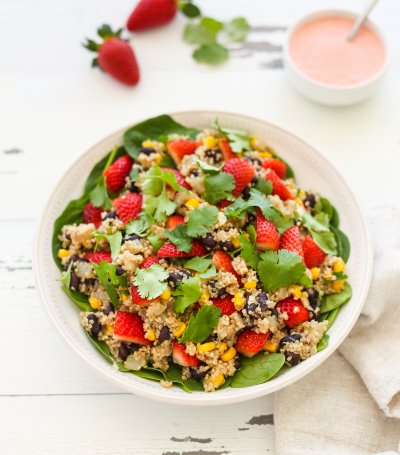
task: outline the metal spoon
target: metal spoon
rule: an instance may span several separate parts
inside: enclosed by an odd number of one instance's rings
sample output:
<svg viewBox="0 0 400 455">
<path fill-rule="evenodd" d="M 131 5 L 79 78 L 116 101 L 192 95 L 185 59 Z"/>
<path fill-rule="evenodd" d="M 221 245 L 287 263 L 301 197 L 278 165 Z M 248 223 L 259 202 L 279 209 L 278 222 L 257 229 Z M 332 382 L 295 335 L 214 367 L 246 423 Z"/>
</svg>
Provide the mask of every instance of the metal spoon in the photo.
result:
<svg viewBox="0 0 400 455">
<path fill-rule="evenodd" d="M 378 2 L 380 0 L 371 0 L 365 9 L 361 14 L 357 16 L 349 33 L 346 37 L 347 41 L 352 41 L 357 34 L 361 27 L 367 19 L 369 14 Z"/>
</svg>

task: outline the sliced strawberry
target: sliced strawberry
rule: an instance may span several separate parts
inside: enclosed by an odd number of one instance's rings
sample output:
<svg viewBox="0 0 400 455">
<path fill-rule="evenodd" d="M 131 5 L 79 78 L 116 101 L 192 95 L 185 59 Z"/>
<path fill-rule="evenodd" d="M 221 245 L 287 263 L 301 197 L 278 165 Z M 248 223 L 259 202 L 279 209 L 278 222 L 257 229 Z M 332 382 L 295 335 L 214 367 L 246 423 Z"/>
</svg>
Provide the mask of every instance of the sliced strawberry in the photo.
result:
<svg viewBox="0 0 400 455">
<path fill-rule="evenodd" d="M 85 259 L 86 259 L 90 262 L 98 264 L 102 261 L 109 262 L 107 263 L 112 263 L 111 253 L 109 252 L 103 251 L 100 251 L 96 252 L 89 252 L 85 254 Z"/>
<path fill-rule="evenodd" d="M 131 31 L 139 31 L 163 25 L 171 21 L 175 17 L 177 10 L 177 4 L 175 0 L 140 0 L 129 17 L 127 23 L 127 29 Z"/>
<path fill-rule="evenodd" d="M 194 367 L 200 365 L 200 360 L 195 356 L 190 355 L 186 353 L 186 345 L 174 341 L 172 349 L 172 355 L 174 363 L 186 367 Z"/>
<path fill-rule="evenodd" d="M 219 250 L 214 253 L 214 254 L 212 258 L 212 261 L 215 266 L 217 270 L 219 270 L 233 274 L 237 279 L 240 284 L 240 277 L 237 273 L 233 267 L 232 263 L 232 259 L 230 255 L 223 251 Z"/>
<path fill-rule="evenodd" d="M 233 195 L 237 197 L 251 181 L 254 176 L 255 171 L 252 165 L 246 160 L 239 158 L 233 158 L 226 162 L 223 168 L 223 171 L 230 174 L 234 177 L 235 183 L 235 187 L 233 191 Z"/>
<path fill-rule="evenodd" d="M 269 220 L 266 220 L 259 209 L 257 209 L 256 232 L 256 245 L 257 249 L 262 250 L 278 250 L 279 246 L 279 234 L 273 222 Z"/>
<path fill-rule="evenodd" d="M 101 214 L 103 210 L 101 207 L 96 207 L 92 204 L 91 203 L 87 203 L 84 208 L 83 213 L 83 221 L 88 224 L 93 223 L 97 229 L 99 227 L 102 221 L 101 216 Z"/>
<path fill-rule="evenodd" d="M 191 257 L 202 256 L 208 253 L 206 249 L 199 241 L 194 240 L 192 246 L 191 250 L 187 253 L 180 250 L 171 242 L 167 242 L 157 251 L 157 256 L 161 258 L 174 257 Z"/>
<path fill-rule="evenodd" d="M 307 235 L 304 239 L 302 243 L 302 249 L 304 253 L 304 262 L 308 268 L 318 267 L 324 260 L 326 256 L 326 254 L 314 241 L 311 236 Z"/>
<path fill-rule="evenodd" d="M 125 185 L 125 179 L 129 174 L 133 164 L 132 158 L 128 155 L 124 155 L 117 159 L 114 163 L 110 165 L 104 173 L 107 188 L 110 192 L 114 193 L 120 191 Z"/>
<path fill-rule="evenodd" d="M 238 352 L 248 357 L 252 357 L 263 349 L 263 347 L 268 339 L 270 334 L 269 331 L 264 334 L 256 332 L 252 330 L 245 330 L 241 332 L 236 342 L 235 348 Z"/>
<path fill-rule="evenodd" d="M 229 143 L 228 140 L 224 139 L 221 139 L 219 143 L 220 149 L 222 153 L 225 162 L 226 161 L 227 161 L 234 158 L 237 158 L 237 154 L 236 154 L 233 152 Z"/>
<path fill-rule="evenodd" d="M 279 196 L 283 201 L 290 199 L 294 199 L 293 195 L 291 193 L 284 183 L 275 172 L 272 168 L 269 172 L 266 172 L 265 177 L 267 180 L 271 181 L 272 185 L 272 194 Z"/>
<path fill-rule="evenodd" d="M 179 215 L 172 215 L 168 217 L 166 224 L 166 228 L 167 230 L 171 230 L 175 229 L 177 225 L 181 224 L 185 224 L 184 217 L 183 217 Z"/>
<path fill-rule="evenodd" d="M 304 257 L 300 236 L 300 232 L 298 226 L 294 225 L 283 233 L 281 237 L 280 242 L 279 249 L 285 249 L 289 251 L 297 253 L 299 256 Z"/>
<path fill-rule="evenodd" d="M 233 202 L 234 201 L 224 200 L 220 200 L 222 201 L 218 202 L 218 207 L 221 208 L 225 208 L 232 204 Z"/>
<path fill-rule="evenodd" d="M 144 333 L 143 322 L 141 318 L 137 315 L 129 312 L 121 311 L 116 312 L 114 327 L 114 338 L 118 340 L 135 343 L 142 345 L 149 345 L 152 343 L 144 337 Z"/>
<path fill-rule="evenodd" d="M 152 265 L 156 263 L 159 263 L 159 258 L 156 256 L 149 256 L 149 257 L 145 259 L 143 263 L 141 264 L 140 268 L 145 269 L 143 268 L 148 268 Z"/>
<path fill-rule="evenodd" d="M 142 194 L 136 193 L 127 193 L 115 199 L 113 202 L 114 207 L 116 208 L 117 214 L 124 223 L 128 223 L 130 220 L 139 218 L 138 216 L 142 209 L 143 198 Z"/>
<path fill-rule="evenodd" d="M 287 313 L 287 318 L 285 321 L 286 326 L 292 328 L 297 325 L 301 323 L 309 320 L 309 312 L 299 300 L 296 300 L 290 297 L 280 301 L 276 304 L 276 308 L 282 313 Z"/>
<path fill-rule="evenodd" d="M 186 182 L 185 178 L 178 170 L 170 168 L 162 168 L 163 171 L 169 171 L 175 174 L 177 184 L 187 189 L 190 189 L 190 185 Z"/>
<path fill-rule="evenodd" d="M 222 315 L 230 315 L 236 311 L 231 297 L 227 297 L 225 298 L 218 298 L 212 299 L 212 301 L 213 305 L 219 308 L 220 308 Z"/>
<path fill-rule="evenodd" d="M 182 139 L 181 140 L 171 141 L 167 142 L 167 147 L 168 151 L 174 160 L 177 165 L 181 163 L 182 160 L 185 155 L 193 154 L 197 148 L 201 145 L 201 142 Z"/>
<path fill-rule="evenodd" d="M 158 301 L 158 298 L 153 299 L 149 299 L 141 297 L 139 293 L 138 289 L 136 286 L 132 286 L 131 289 L 131 294 L 132 302 L 139 305 L 148 305 L 154 302 Z"/>
<path fill-rule="evenodd" d="M 272 158 L 266 158 L 268 159 L 264 159 L 262 165 L 264 169 L 270 169 L 274 171 L 277 175 L 279 177 L 284 180 L 286 173 L 286 164 L 282 161 L 278 159 Z"/>
</svg>

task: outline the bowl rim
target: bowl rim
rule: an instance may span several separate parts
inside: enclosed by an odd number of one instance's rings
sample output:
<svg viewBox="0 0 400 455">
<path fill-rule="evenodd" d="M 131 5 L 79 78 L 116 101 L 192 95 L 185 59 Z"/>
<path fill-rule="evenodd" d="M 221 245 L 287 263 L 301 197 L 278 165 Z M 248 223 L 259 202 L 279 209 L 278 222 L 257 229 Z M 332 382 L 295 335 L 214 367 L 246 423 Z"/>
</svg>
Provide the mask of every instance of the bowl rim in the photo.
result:
<svg viewBox="0 0 400 455">
<path fill-rule="evenodd" d="M 301 71 L 292 58 L 289 48 L 290 42 L 295 32 L 304 25 L 314 20 L 327 17 L 340 16 L 353 19 L 359 14 L 351 10 L 339 9 L 321 9 L 302 16 L 293 23 L 287 31 L 283 46 L 283 53 L 284 61 L 290 64 L 292 70 L 295 71 L 296 75 L 309 83 L 314 85 L 322 89 L 328 89 L 334 92 L 349 92 L 363 89 L 372 85 L 383 77 L 388 68 L 389 62 L 389 50 L 386 39 L 381 30 L 375 23 L 368 18 L 363 25 L 370 29 L 379 38 L 383 45 L 385 52 L 385 59 L 383 65 L 377 73 L 371 77 L 363 81 L 356 84 L 342 86 L 325 83 L 309 76 L 305 72 Z"/>
<path fill-rule="evenodd" d="M 249 121 L 265 124 L 284 134 L 288 134 L 307 147 L 331 168 L 335 175 L 345 187 L 352 200 L 353 206 L 356 211 L 363 230 L 363 237 L 365 241 L 365 251 L 367 259 L 365 267 L 365 276 L 357 306 L 352 313 L 352 317 L 347 320 L 340 335 L 335 343 L 330 342 L 326 349 L 306 360 L 313 359 L 313 363 L 309 362 L 308 367 L 298 371 L 296 378 L 289 378 L 281 377 L 281 381 L 265 390 L 263 388 L 268 382 L 259 385 L 243 388 L 229 389 L 225 390 L 235 390 L 235 394 L 223 395 L 223 391 L 219 393 L 194 392 L 177 395 L 169 395 L 168 390 L 160 386 L 158 390 L 150 390 L 142 387 L 140 382 L 132 381 L 129 385 L 117 376 L 111 374 L 99 364 L 79 350 L 69 338 L 51 308 L 51 304 L 46 298 L 39 271 L 40 244 L 42 232 L 46 227 L 45 216 L 53 201 L 53 193 L 64 179 L 79 162 L 82 158 L 90 154 L 92 150 L 114 135 L 120 135 L 128 128 L 149 118 L 135 120 L 128 126 L 108 134 L 77 157 L 67 168 L 60 177 L 50 193 L 38 219 L 34 240 L 33 267 L 36 287 L 43 305 L 58 332 L 72 350 L 87 364 L 101 376 L 105 378 L 111 383 L 133 394 L 162 402 L 180 405 L 197 406 L 207 406 L 231 404 L 256 398 L 276 392 L 296 382 L 308 374 L 330 357 L 336 350 L 348 335 L 355 324 L 360 314 L 368 293 L 372 276 L 373 256 L 372 244 L 367 223 L 359 202 L 357 198 L 336 166 L 324 155 L 318 149 L 289 130 L 263 119 L 234 112 L 211 110 L 183 110 L 166 114 L 172 117 L 183 115 L 200 115 L 230 116 Z"/>
</svg>

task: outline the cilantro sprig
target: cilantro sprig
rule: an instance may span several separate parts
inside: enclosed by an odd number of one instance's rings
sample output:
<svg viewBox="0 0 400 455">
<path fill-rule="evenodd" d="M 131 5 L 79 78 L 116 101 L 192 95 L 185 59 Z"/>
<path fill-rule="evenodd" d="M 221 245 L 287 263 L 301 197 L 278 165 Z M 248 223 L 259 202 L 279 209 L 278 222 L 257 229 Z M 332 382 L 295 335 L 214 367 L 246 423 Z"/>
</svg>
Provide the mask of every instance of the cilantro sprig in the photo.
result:
<svg viewBox="0 0 400 455">
<path fill-rule="evenodd" d="M 105 234 L 98 232 L 97 231 L 94 235 L 97 243 L 96 244 L 95 251 L 97 248 L 97 246 L 100 239 L 106 239 L 110 245 L 111 253 L 112 260 L 115 261 L 117 258 L 119 254 L 122 242 L 122 234 L 119 230 L 113 234 Z"/>
<path fill-rule="evenodd" d="M 335 239 L 335 235 L 329 228 L 329 217 L 326 213 L 322 212 L 318 213 L 314 218 L 309 211 L 306 211 L 303 216 L 302 221 L 303 225 L 307 228 L 310 234 L 313 239 L 317 244 L 325 253 L 335 255 L 337 254 L 337 244 Z"/>
<path fill-rule="evenodd" d="M 115 307 L 119 307 L 120 304 L 119 299 L 119 290 L 127 288 L 127 278 L 126 274 L 118 276 L 116 273 L 116 265 L 101 260 L 99 264 L 92 263 L 93 268 L 97 275 L 101 284 L 102 284 L 106 291 L 112 303 Z"/>
<path fill-rule="evenodd" d="M 177 289 L 172 293 L 176 298 L 173 304 L 174 310 L 179 313 L 183 313 L 189 306 L 197 302 L 201 296 L 202 292 L 200 286 L 200 282 L 198 277 L 191 277 L 181 282 Z"/>
<path fill-rule="evenodd" d="M 251 151 L 250 141 L 250 137 L 247 131 L 241 130 L 222 127 L 219 125 L 218 120 L 214 123 L 219 132 L 229 140 L 231 148 L 236 154 L 243 151 Z"/>
<path fill-rule="evenodd" d="M 233 199 L 232 192 L 235 187 L 235 181 L 232 175 L 224 172 L 220 172 L 219 174 L 213 175 L 207 175 L 204 179 L 204 186 L 205 192 L 204 196 L 207 202 L 211 204 L 215 204 L 220 201 L 224 199 Z"/>
<path fill-rule="evenodd" d="M 165 281 L 169 275 L 167 271 L 164 268 L 157 264 L 153 264 L 149 267 L 144 269 L 137 269 L 133 282 L 137 286 L 139 294 L 142 298 L 153 299 L 161 295 L 167 287 L 167 283 Z"/>
<path fill-rule="evenodd" d="M 180 337 L 178 341 L 182 343 L 190 341 L 194 342 L 199 343 L 203 342 L 213 331 L 218 322 L 218 321 L 221 316 L 221 310 L 217 307 L 213 305 L 204 305 L 199 310 L 196 315 L 192 315 L 189 320 L 187 327 L 182 337 Z"/>
</svg>

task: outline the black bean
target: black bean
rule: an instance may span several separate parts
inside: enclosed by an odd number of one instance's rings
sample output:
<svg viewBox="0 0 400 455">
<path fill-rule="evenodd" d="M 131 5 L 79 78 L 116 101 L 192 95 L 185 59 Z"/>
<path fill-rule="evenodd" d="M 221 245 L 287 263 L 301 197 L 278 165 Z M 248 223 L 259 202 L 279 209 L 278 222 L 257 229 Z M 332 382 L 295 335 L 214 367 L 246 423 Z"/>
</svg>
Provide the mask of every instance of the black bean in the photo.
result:
<svg viewBox="0 0 400 455">
<path fill-rule="evenodd" d="M 199 175 L 199 170 L 197 169 L 193 169 L 190 173 L 191 176 L 195 176 L 195 177 Z"/>
<path fill-rule="evenodd" d="M 127 344 L 122 342 L 118 350 L 118 356 L 124 361 L 125 361 L 129 354 L 129 348 Z"/>
<path fill-rule="evenodd" d="M 218 161 L 222 158 L 222 154 L 220 150 L 218 149 L 211 149 L 213 150 L 208 150 L 205 152 L 205 156 L 214 160 L 214 161 Z"/>
<path fill-rule="evenodd" d="M 281 349 L 285 344 L 289 343 L 292 343 L 300 340 L 301 338 L 301 334 L 295 333 L 293 333 L 282 338 L 279 344 Z"/>
<path fill-rule="evenodd" d="M 96 279 L 94 278 L 86 278 L 83 280 L 83 284 L 87 286 L 94 286 L 96 282 Z"/>
<path fill-rule="evenodd" d="M 90 330 L 91 334 L 96 336 L 100 333 L 101 329 L 101 325 L 98 318 L 95 314 L 90 314 L 87 316 L 87 320 L 92 322 Z"/>
<path fill-rule="evenodd" d="M 142 148 L 141 148 L 139 152 L 144 154 L 148 156 L 157 152 L 156 151 L 154 148 L 150 147 L 144 147 Z"/>
<path fill-rule="evenodd" d="M 266 293 L 264 292 L 260 292 L 262 293 L 258 294 L 256 298 L 257 302 L 261 304 L 262 303 L 266 303 L 268 299 L 268 297 Z"/>
<path fill-rule="evenodd" d="M 241 363 L 239 358 L 235 358 L 234 363 L 234 368 L 237 370 L 241 368 Z"/>
<path fill-rule="evenodd" d="M 117 264 L 115 271 L 116 269 L 116 275 L 119 276 L 123 275 L 125 272 L 124 268 L 122 266 L 118 265 Z"/>
<path fill-rule="evenodd" d="M 297 354 L 287 350 L 285 350 L 284 353 L 287 365 L 292 366 L 298 365 L 301 361 L 301 359 L 300 355 Z"/>
<path fill-rule="evenodd" d="M 110 313 L 114 313 L 115 311 L 115 309 L 112 303 L 110 301 L 103 310 L 103 312 L 105 315 L 109 315 Z"/>
<path fill-rule="evenodd" d="M 199 371 L 197 368 L 193 367 L 190 369 L 191 378 L 197 381 L 201 382 L 204 378 L 206 375 L 208 371 L 208 369 L 203 369 Z"/>
<path fill-rule="evenodd" d="M 308 288 L 307 290 L 309 302 L 311 306 L 313 309 L 317 308 L 319 299 L 319 292 L 312 288 Z"/>
<path fill-rule="evenodd" d="M 252 181 L 251 179 L 251 184 L 253 185 L 257 184 L 258 180 L 258 177 L 257 176 L 253 176 Z"/>
<path fill-rule="evenodd" d="M 160 331 L 158 338 L 158 340 L 161 344 L 164 340 L 165 341 L 170 339 L 170 332 L 168 327 L 167 326 L 163 326 Z"/>
<path fill-rule="evenodd" d="M 276 317 L 278 320 L 279 316 L 279 312 L 277 308 L 272 308 L 271 311 L 272 315 Z"/>
<path fill-rule="evenodd" d="M 222 250 L 229 252 L 231 252 L 235 250 L 235 247 L 232 242 L 228 241 L 221 241 L 223 242 L 219 242 L 219 245 Z"/>
<path fill-rule="evenodd" d="M 131 234 L 126 236 L 125 236 L 123 240 L 124 242 L 128 241 L 132 241 L 140 239 L 140 237 L 136 234 Z"/>
<path fill-rule="evenodd" d="M 247 188 L 246 186 L 242 192 L 242 196 L 244 200 L 248 200 L 250 197 L 250 189 L 247 185 Z"/>
<path fill-rule="evenodd" d="M 255 312 L 257 308 L 257 305 L 254 303 L 252 303 L 247 306 L 247 310 L 251 312 Z"/>
<path fill-rule="evenodd" d="M 70 286 L 71 289 L 77 291 L 79 291 L 80 279 L 76 274 L 76 273 L 72 271 L 71 273 Z"/>
<path fill-rule="evenodd" d="M 178 282 L 182 281 L 181 280 L 181 276 L 176 272 L 173 272 L 169 274 L 168 280 L 168 284 L 173 288 L 177 286 Z"/>
<path fill-rule="evenodd" d="M 106 219 L 115 219 L 117 215 L 116 211 L 109 211 L 111 212 L 107 212 L 103 217 L 104 221 Z"/>
<path fill-rule="evenodd" d="M 226 297 L 226 288 L 222 288 L 218 290 L 217 296 L 218 298 L 222 298 Z"/>
<path fill-rule="evenodd" d="M 317 308 L 311 311 L 309 311 L 309 316 L 311 320 L 318 320 L 321 314 L 320 310 L 317 306 Z"/>
<path fill-rule="evenodd" d="M 140 192 L 140 188 L 136 186 L 135 182 L 131 182 L 129 188 L 129 192 L 134 193 L 138 193 Z"/>
<path fill-rule="evenodd" d="M 215 289 L 216 287 L 217 281 L 212 279 L 213 280 L 208 280 L 207 284 L 211 289 Z"/>
<path fill-rule="evenodd" d="M 201 237 L 200 240 L 201 243 L 207 248 L 211 249 L 216 247 L 217 243 L 216 241 L 210 233 L 207 233 L 205 237 Z"/>
<path fill-rule="evenodd" d="M 256 215 L 254 213 L 248 212 L 248 222 L 250 223 L 254 223 L 256 220 Z"/>
<path fill-rule="evenodd" d="M 192 275 L 192 273 L 190 271 L 186 270 L 180 270 L 179 273 L 181 275 L 182 279 L 186 279 L 191 277 Z"/>
<path fill-rule="evenodd" d="M 306 206 L 310 206 L 308 207 L 314 208 L 316 203 L 316 200 L 315 195 L 310 193 L 311 194 L 308 194 L 304 200 L 305 207 Z"/>
</svg>

